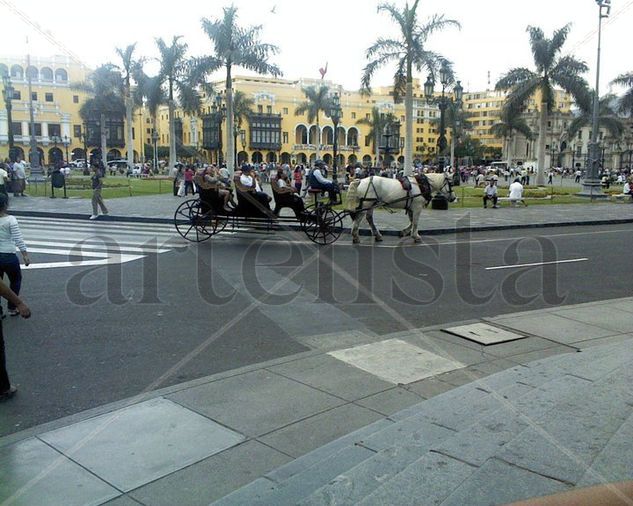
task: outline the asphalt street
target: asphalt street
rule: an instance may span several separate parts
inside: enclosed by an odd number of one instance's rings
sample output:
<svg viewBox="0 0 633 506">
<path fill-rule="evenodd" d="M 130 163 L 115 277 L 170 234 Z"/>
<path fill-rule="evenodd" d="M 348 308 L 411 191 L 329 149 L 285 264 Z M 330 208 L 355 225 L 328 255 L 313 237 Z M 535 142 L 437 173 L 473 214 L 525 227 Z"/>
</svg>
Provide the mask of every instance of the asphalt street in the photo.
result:
<svg viewBox="0 0 633 506">
<path fill-rule="evenodd" d="M 200 244 L 184 244 L 169 226 L 95 223 L 20 219 L 35 266 L 24 273 L 23 295 L 34 311 L 31 320 L 4 319 L 9 372 L 20 393 L 10 404 L 1 405 L 0 436 L 147 391 L 228 370 L 309 350 L 305 336 L 355 329 L 379 335 L 402 330 L 554 306 L 631 296 L 633 225 L 533 229 L 426 237 L 422 245 L 401 244 L 393 237 L 376 246 L 368 236 L 360 246 L 352 246 L 348 236 L 329 248 L 316 248 L 300 234 L 280 232 L 274 235 L 228 234 Z"/>
</svg>

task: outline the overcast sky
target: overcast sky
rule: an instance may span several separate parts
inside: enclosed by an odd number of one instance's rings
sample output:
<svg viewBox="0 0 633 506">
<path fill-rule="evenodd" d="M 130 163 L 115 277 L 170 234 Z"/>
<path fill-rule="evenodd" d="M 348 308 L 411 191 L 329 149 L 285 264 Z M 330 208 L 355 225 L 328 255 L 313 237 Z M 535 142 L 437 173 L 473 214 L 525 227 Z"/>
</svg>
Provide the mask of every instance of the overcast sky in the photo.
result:
<svg viewBox="0 0 633 506">
<path fill-rule="evenodd" d="M 163 0 L 68 0 L 61 2 L 38 0 L 0 0 L 0 17 L 3 21 L 2 54 L 21 55 L 27 52 L 26 37 L 30 39 L 30 52 L 35 55 L 63 54 L 62 49 L 48 41 L 9 6 L 17 7 L 30 22 L 39 26 L 90 66 L 116 61 L 114 49 L 137 41 L 138 55 L 156 57 L 155 38 L 160 36 L 169 41 L 173 35 L 183 35 L 189 46 L 191 55 L 209 54 L 213 49 L 200 26 L 201 17 L 218 18 L 228 1 L 206 0 L 167 1 Z M 432 37 L 428 48 L 440 52 L 455 62 L 455 70 L 467 91 L 487 89 L 489 71 L 493 84 L 509 67 L 533 66 L 526 29 L 529 24 L 542 27 L 547 34 L 571 21 L 572 30 L 564 50 L 587 62 L 591 70 L 587 77 L 594 84 L 596 62 L 598 10 L 595 0 L 451 0 L 435 1 L 421 0 L 418 12 L 421 19 L 439 12 L 462 23 L 462 30 L 452 29 Z M 318 69 L 329 63 L 327 78 L 349 89 L 358 89 L 367 47 L 379 36 L 394 36 L 397 30 L 385 13 L 377 14 L 378 0 L 234 0 L 242 25 L 263 24 L 263 41 L 277 45 L 281 51 L 273 58 L 288 79 L 303 77 L 320 78 Z M 607 90 L 609 81 L 621 73 L 633 70 L 633 62 L 626 46 L 630 47 L 633 24 L 633 0 L 613 0 L 612 16 L 604 22 L 601 94 Z M 389 85 L 395 68 L 391 66 L 376 75 L 373 86 Z M 405 0 L 393 0 L 396 5 L 403 6 Z"/>
</svg>

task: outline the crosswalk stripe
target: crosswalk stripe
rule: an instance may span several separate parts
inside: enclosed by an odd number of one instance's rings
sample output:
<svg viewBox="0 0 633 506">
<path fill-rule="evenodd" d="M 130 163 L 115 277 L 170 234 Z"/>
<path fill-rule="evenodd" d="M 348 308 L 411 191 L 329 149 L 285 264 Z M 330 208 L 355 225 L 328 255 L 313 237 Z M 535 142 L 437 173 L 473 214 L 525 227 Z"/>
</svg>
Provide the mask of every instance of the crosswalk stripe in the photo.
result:
<svg viewBox="0 0 633 506">
<path fill-rule="evenodd" d="M 91 245 L 83 244 L 77 247 L 66 244 L 60 244 L 52 242 L 42 242 L 29 241 L 28 251 L 34 252 L 37 250 L 29 245 L 42 246 L 48 246 L 49 250 L 68 252 L 70 254 L 80 256 L 84 254 L 84 252 L 104 252 L 108 255 L 114 255 L 122 253 L 120 252 L 139 253 L 150 254 L 159 253 L 163 253 L 171 251 L 170 249 L 148 248 L 130 247 L 118 247 L 114 248 L 106 245 Z"/>
<path fill-rule="evenodd" d="M 163 233 L 147 231 L 135 231 L 119 230 L 115 228 L 103 229 L 96 230 L 92 229 L 71 228 L 70 230 L 66 227 L 61 226 L 55 227 L 49 227 L 43 228 L 39 226 L 31 225 L 24 225 L 20 224 L 20 227 L 23 231 L 62 232 L 66 235 L 69 233 L 88 235 L 110 234 L 114 235 L 131 236 L 160 237 L 171 237 L 175 235 L 175 231 L 171 233 Z"/>
<path fill-rule="evenodd" d="M 147 229 L 166 230 L 173 226 L 171 223 L 124 222 L 114 221 L 94 221 L 50 218 L 28 217 L 19 216 L 21 217 L 17 217 L 19 223 L 46 224 L 58 224 L 61 222 L 75 225 L 80 225 L 93 227 L 112 226 L 117 226 L 121 228 L 129 228 L 136 229 L 140 228 Z"/>
<path fill-rule="evenodd" d="M 144 255 L 126 255 L 119 258 L 110 257 L 97 260 L 68 261 L 58 262 L 35 263 L 28 266 L 21 266 L 22 269 L 30 270 L 61 267 L 74 267 L 95 266 L 113 264 L 121 264 L 144 258 Z"/>
</svg>

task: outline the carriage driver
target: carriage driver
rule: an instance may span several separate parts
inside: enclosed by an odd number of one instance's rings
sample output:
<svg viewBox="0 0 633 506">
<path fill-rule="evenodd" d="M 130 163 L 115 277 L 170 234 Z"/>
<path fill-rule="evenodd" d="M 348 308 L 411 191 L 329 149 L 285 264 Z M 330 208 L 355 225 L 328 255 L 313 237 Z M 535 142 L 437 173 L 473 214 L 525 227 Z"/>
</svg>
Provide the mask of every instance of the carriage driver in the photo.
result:
<svg viewBox="0 0 633 506">
<path fill-rule="evenodd" d="M 313 189 L 320 189 L 328 192 L 329 198 L 331 204 L 338 204 L 338 196 L 340 192 L 338 186 L 333 183 L 334 182 L 326 178 L 327 165 L 321 160 L 316 160 L 313 167 L 308 174 L 307 178 L 308 186 Z"/>
</svg>

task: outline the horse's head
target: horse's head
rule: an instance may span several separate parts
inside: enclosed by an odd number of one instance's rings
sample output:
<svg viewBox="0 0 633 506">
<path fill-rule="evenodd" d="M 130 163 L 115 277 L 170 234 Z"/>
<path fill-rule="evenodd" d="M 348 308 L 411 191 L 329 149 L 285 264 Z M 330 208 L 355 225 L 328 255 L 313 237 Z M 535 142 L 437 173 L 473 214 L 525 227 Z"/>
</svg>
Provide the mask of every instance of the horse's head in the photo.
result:
<svg viewBox="0 0 633 506">
<path fill-rule="evenodd" d="M 458 199 L 453 189 L 451 178 L 447 173 L 445 177 L 444 185 L 441 190 L 441 192 L 445 195 L 449 202 L 453 202 Z"/>
<path fill-rule="evenodd" d="M 442 195 L 450 202 L 453 202 L 458 199 L 455 193 L 454 194 L 451 178 L 448 174 L 438 174 L 426 174 L 431 184 L 431 190 Z"/>
</svg>

